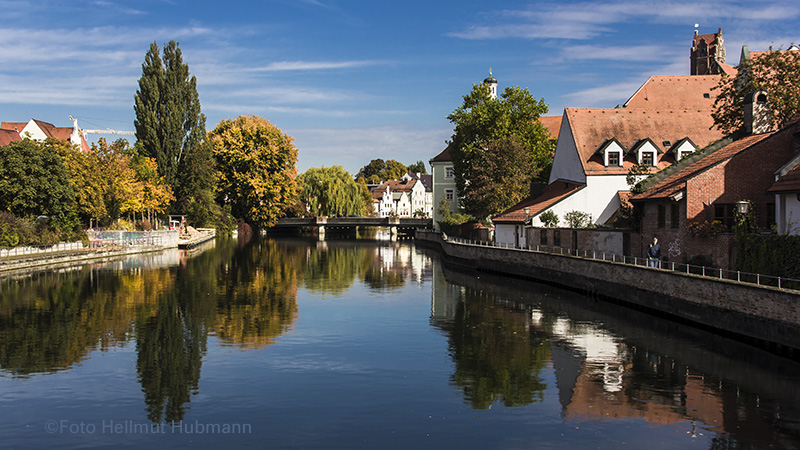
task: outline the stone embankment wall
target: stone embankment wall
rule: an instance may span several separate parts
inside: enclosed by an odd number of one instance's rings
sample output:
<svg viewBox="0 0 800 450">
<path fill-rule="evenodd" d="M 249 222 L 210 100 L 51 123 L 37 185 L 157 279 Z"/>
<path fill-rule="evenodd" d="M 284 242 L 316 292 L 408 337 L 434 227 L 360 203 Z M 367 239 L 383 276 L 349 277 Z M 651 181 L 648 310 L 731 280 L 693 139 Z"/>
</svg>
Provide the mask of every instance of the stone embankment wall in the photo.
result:
<svg viewBox="0 0 800 450">
<path fill-rule="evenodd" d="M 477 270 L 532 279 L 612 299 L 639 308 L 656 312 L 720 331 L 724 333 L 768 343 L 780 349 L 800 350 L 800 295 L 794 291 L 714 279 L 664 270 L 570 256 L 501 248 L 461 244 L 443 241 L 440 234 L 427 231 L 417 231 L 415 240 L 440 247 L 448 262 Z"/>
</svg>

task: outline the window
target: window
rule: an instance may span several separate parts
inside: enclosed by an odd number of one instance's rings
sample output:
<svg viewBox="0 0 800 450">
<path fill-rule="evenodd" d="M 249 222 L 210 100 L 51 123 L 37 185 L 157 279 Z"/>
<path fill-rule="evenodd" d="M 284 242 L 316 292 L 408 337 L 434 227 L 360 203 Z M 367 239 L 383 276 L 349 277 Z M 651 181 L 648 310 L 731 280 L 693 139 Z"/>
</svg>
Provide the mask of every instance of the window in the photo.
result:
<svg viewBox="0 0 800 450">
<path fill-rule="evenodd" d="M 651 152 L 643 152 L 642 155 L 641 164 L 644 165 L 650 166 L 654 166 L 654 154 Z"/>
<path fill-rule="evenodd" d="M 714 207 L 714 219 L 720 221 L 724 225 L 730 230 L 732 229 L 734 222 L 734 216 L 735 204 L 715 204 Z"/>
<path fill-rule="evenodd" d="M 541 230 L 540 231 L 540 245 L 546 246 L 547 244 L 548 239 L 547 238 L 547 230 L 543 229 Z"/>
<path fill-rule="evenodd" d="M 453 178 L 454 176 L 454 168 L 452 167 L 446 167 L 445 170 L 445 177 L 448 178 Z"/>
<path fill-rule="evenodd" d="M 710 99 L 710 93 L 705 93 L 704 92 L 703 97 L 708 99 L 709 97 Z"/>
<path fill-rule="evenodd" d="M 671 206 L 670 220 L 672 229 L 678 229 L 680 224 L 680 205 L 677 203 L 673 203 Z"/>
<path fill-rule="evenodd" d="M 453 201 L 454 199 L 454 193 L 453 189 L 446 189 L 445 192 L 445 197 L 447 201 Z"/>
<path fill-rule="evenodd" d="M 620 164 L 620 153 L 618 152 L 609 152 L 608 155 L 608 166 L 619 166 Z"/>
<path fill-rule="evenodd" d="M 664 205 L 660 204 L 658 207 L 657 228 L 661 229 L 665 228 L 666 222 L 666 209 Z"/>
<path fill-rule="evenodd" d="M 554 246 L 559 247 L 561 244 L 561 231 L 559 230 L 553 230 L 553 236 Z"/>
<path fill-rule="evenodd" d="M 666 140 L 661 142 L 664 148 L 668 148 L 671 147 L 671 141 Z"/>
</svg>

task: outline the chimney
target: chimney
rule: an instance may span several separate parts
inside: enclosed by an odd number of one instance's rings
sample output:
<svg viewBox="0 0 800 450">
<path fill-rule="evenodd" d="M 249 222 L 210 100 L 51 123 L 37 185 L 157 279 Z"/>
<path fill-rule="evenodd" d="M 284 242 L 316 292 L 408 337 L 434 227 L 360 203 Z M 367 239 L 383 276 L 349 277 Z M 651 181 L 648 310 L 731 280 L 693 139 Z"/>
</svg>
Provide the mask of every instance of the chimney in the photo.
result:
<svg viewBox="0 0 800 450">
<path fill-rule="evenodd" d="M 538 182 L 531 182 L 530 187 L 530 198 L 533 199 L 541 195 L 543 190 L 546 185 L 546 183 Z"/>
<path fill-rule="evenodd" d="M 745 131 L 749 134 L 761 134 L 770 132 L 772 127 L 771 122 L 771 113 L 769 109 L 769 99 L 766 91 L 757 91 L 746 95 L 744 102 L 744 123 Z"/>
</svg>

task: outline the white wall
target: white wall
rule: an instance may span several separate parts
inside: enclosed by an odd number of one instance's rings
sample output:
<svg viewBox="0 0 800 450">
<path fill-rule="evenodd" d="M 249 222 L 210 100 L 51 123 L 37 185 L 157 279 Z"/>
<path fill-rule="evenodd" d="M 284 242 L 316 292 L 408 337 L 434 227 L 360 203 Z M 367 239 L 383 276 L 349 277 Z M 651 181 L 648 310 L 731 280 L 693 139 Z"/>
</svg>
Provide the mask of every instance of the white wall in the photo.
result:
<svg viewBox="0 0 800 450">
<path fill-rule="evenodd" d="M 604 224 L 620 206 L 618 191 L 627 191 L 629 187 L 625 175 L 604 175 L 600 176 L 586 176 L 586 186 L 561 201 L 549 209 L 558 215 L 559 221 L 559 226 L 567 226 L 564 218 L 565 212 L 578 211 L 591 214 L 592 222 L 598 224 Z M 533 226 L 544 226 L 538 215 L 533 218 Z"/>
<path fill-rule="evenodd" d="M 562 121 L 554 157 L 554 161 L 549 181 L 549 184 L 559 180 L 570 181 L 579 184 L 583 184 L 586 178 L 580 158 L 569 123 L 568 117 L 564 115 Z"/>
</svg>

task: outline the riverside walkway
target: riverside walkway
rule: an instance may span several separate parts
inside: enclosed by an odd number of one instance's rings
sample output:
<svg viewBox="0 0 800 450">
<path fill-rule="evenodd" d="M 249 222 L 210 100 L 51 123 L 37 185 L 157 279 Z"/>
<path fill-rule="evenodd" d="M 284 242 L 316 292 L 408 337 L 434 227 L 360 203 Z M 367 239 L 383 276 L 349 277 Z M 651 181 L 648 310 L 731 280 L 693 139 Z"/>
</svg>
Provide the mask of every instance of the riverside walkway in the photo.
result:
<svg viewBox="0 0 800 450">
<path fill-rule="evenodd" d="M 800 357 L 800 291 L 694 274 L 566 254 L 558 254 L 519 249 L 494 247 L 444 239 L 441 234 L 420 229 L 415 236 L 415 241 L 439 247 L 448 263 L 479 271 L 533 280 L 583 292 L 595 297 L 624 304 L 681 321 L 687 322 L 766 347 L 794 358 Z"/>
</svg>

